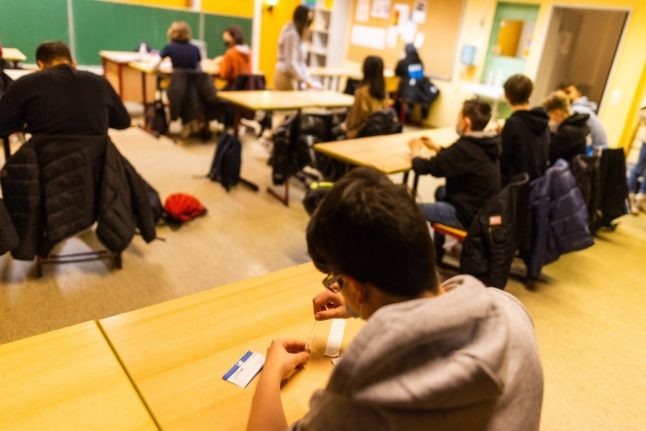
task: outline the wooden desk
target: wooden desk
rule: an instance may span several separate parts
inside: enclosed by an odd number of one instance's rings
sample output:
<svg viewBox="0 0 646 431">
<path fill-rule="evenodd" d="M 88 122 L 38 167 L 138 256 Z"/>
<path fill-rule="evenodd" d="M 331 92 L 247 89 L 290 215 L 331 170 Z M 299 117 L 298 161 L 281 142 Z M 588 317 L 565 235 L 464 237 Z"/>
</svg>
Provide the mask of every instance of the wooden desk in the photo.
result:
<svg viewBox="0 0 646 431">
<path fill-rule="evenodd" d="M 154 93 L 156 76 L 152 75 L 146 76 L 146 87 L 142 86 L 141 81 L 141 72 L 128 66 L 130 63 L 141 60 L 142 56 L 137 52 L 125 51 L 100 51 L 100 55 L 104 73 L 104 77 L 109 81 L 117 93 L 124 102 L 140 102 L 143 100 L 150 101 L 154 100 Z M 146 92 L 143 88 L 147 88 Z"/>
<path fill-rule="evenodd" d="M 289 422 L 299 419 L 308 409 L 308 401 L 314 390 L 325 386 L 332 369 L 331 361 L 321 355 L 331 322 L 317 322 L 313 332 L 312 298 L 323 289 L 321 282 L 324 276 L 309 263 L 299 266 L 221 287 L 102 320 L 100 324 L 162 429 L 203 430 L 241 430 L 245 427 L 257 378 L 245 390 L 221 379 L 225 372 L 248 350 L 264 354 L 272 338 L 285 337 L 306 340 L 314 331 L 313 352 L 311 361 L 283 387 L 282 397 Z M 351 319 L 347 323 L 345 340 L 346 344 L 362 326 L 362 321 Z"/>
<path fill-rule="evenodd" d="M 53 430 L 58 429 L 153 430 L 157 429 L 152 419 L 98 327 L 96 321 L 81 324 L 6 344 L 0 346 L 0 430 Z"/>
<path fill-rule="evenodd" d="M 37 71 L 37 69 L 6 69 L 5 68 L 4 73 L 8 76 L 14 81 L 26 75 L 33 73 Z"/>
<path fill-rule="evenodd" d="M 428 129 L 412 132 L 339 141 L 331 143 L 322 143 L 314 145 L 315 150 L 335 159 L 354 165 L 374 168 L 386 174 L 404 173 L 404 182 L 408 181 L 408 173 L 412 167 L 408 142 L 412 139 L 427 136 L 437 143 L 442 146 L 448 146 L 457 139 L 457 135 L 452 127 L 434 129 Z M 416 191 L 416 180 L 412 191 Z"/>
<path fill-rule="evenodd" d="M 12 62 L 14 67 L 17 67 L 18 63 L 22 61 L 25 61 L 27 57 L 18 49 L 14 48 L 2 47 L 2 54 L 1 58 L 6 61 Z"/>
<path fill-rule="evenodd" d="M 296 110 L 300 114 L 301 109 L 312 108 L 322 108 L 329 109 L 350 107 L 355 97 L 332 91 L 280 91 L 259 90 L 255 91 L 226 91 L 218 92 L 218 98 L 233 104 L 235 108 L 234 127 L 234 134 L 237 138 L 241 115 L 241 108 L 253 111 L 267 111 Z M 289 179 L 285 180 L 284 196 L 278 195 L 272 188 L 268 188 L 268 192 L 286 206 L 289 206 Z M 252 189 L 259 190 L 256 185 L 246 180 L 240 180 Z"/>
</svg>

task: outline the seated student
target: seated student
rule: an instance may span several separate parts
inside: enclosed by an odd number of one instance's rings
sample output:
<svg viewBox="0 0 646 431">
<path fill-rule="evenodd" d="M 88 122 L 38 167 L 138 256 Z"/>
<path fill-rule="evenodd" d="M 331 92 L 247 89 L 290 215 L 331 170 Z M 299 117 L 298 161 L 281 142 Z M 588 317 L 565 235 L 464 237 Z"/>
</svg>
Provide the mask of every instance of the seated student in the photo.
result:
<svg viewBox="0 0 646 431">
<path fill-rule="evenodd" d="M 5 136 L 17 130 L 23 130 L 32 134 L 59 135 L 106 135 L 109 128 L 124 129 L 131 125 L 131 119 L 119 97 L 106 79 L 94 73 L 77 70 L 67 46 L 62 42 L 45 42 L 38 46 L 35 57 L 40 71 L 20 77 L 10 85 L 0 100 L 0 136 Z"/>
<path fill-rule="evenodd" d="M 590 130 L 591 146 L 593 150 L 601 150 L 608 147 L 608 139 L 604 128 L 596 113 L 597 111 L 597 104 L 591 101 L 579 91 L 578 86 L 573 83 L 569 83 L 562 85 L 560 89 L 566 93 L 571 104 L 572 111 L 590 115 L 586 123 Z"/>
<path fill-rule="evenodd" d="M 434 203 L 422 204 L 421 209 L 426 219 L 431 222 L 435 222 L 462 229 L 468 229 L 478 210 L 499 192 L 501 187 L 499 160 L 500 150 L 498 137 L 493 133 L 484 131 L 491 117 L 491 106 L 483 101 L 473 99 L 465 101 L 458 115 L 456 130 L 460 136 L 456 142 L 445 149 L 433 143 L 430 139 L 426 138 L 409 142 L 411 150 L 412 166 L 415 173 L 419 175 L 427 174 L 446 178 L 446 186 L 437 189 Z M 443 235 L 435 235 L 438 262 L 442 258 Z M 423 145 L 437 153 L 428 160 L 420 157 Z"/>
<path fill-rule="evenodd" d="M 532 180 L 542 175 L 548 167 L 549 153 L 549 118 L 542 109 L 529 109 L 529 98 L 533 89 L 532 81 L 524 75 L 516 74 L 507 79 L 504 85 L 505 98 L 511 106 L 512 114 L 505 122 L 501 135 L 501 147 L 500 164 L 503 186 L 509 183 L 514 176 L 521 173 L 527 173 Z"/>
<path fill-rule="evenodd" d="M 308 251 L 316 267 L 326 275 L 323 284 L 327 289 L 314 298 L 314 316 L 316 320 L 356 317 L 366 320 L 366 324 L 341 356 L 325 389 L 317 390 L 311 398 L 309 413 L 288 428 L 292 430 L 480 430 L 531 431 L 539 428 L 543 390 L 543 375 L 531 318 L 518 300 L 504 291 L 487 287 L 471 276 L 458 276 L 439 284 L 433 260 L 433 245 L 424 218 L 405 188 L 394 184 L 383 174 L 369 168 L 358 168 L 338 181 L 313 215 L 307 230 Z M 247 431 L 288 429 L 280 395 L 281 384 L 306 363 L 310 356 L 306 342 L 295 340 L 274 340 L 269 348 L 253 399 Z"/>
<path fill-rule="evenodd" d="M 363 79 L 355 91 L 354 96 L 354 103 L 350 108 L 345 122 L 341 126 L 346 133 L 348 139 L 355 138 L 366 124 L 367 121 L 371 114 L 388 108 L 388 101 L 386 97 L 384 75 L 383 71 L 384 67 L 383 61 L 380 57 L 374 56 L 369 56 L 365 58 L 362 69 L 363 75 Z"/>
<path fill-rule="evenodd" d="M 550 119 L 550 128 L 551 132 L 550 143 L 550 163 L 553 164 L 557 159 L 561 158 L 569 162 L 578 154 L 585 154 L 586 150 L 586 141 L 590 131 L 587 125 L 588 115 L 577 112 L 572 113 L 567 95 L 564 92 L 558 91 L 550 94 L 542 104 Z"/>
<path fill-rule="evenodd" d="M 245 44 L 244 35 L 242 29 L 238 26 L 230 26 L 225 29 L 223 33 L 223 39 L 227 49 L 224 55 L 216 59 L 219 64 L 219 73 L 221 78 L 227 81 L 226 89 L 234 89 L 234 85 L 237 77 L 241 75 L 247 75 L 251 74 L 251 54 L 249 46 Z"/>
<path fill-rule="evenodd" d="M 208 140 L 211 135 L 209 128 L 208 120 L 216 118 L 221 112 L 221 103 L 215 98 L 216 90 L 211 77 L 201 72 L 201 55 L 198 47 L 191 43 L 191 29 L 185 21 L 177 21 L 172 23 L 167 32 L 169 42 L 160 53 L 160 58 L 170 57 L 173 69 L 167 94 L 170 104 L 171 120 L 181 118 L 183 125 L 180 135 L 185 138 L 192 133 L 200 133 L 204 140 Z"/>
</svg>

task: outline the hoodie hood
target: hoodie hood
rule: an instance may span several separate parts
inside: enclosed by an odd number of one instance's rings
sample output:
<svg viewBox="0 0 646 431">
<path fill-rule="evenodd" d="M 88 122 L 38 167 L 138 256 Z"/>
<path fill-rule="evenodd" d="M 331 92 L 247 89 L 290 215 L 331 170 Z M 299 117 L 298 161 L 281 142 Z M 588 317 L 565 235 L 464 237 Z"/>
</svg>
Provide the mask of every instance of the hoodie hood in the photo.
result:
<svg viewBox="0 0 646 431">
<path fill-rule="evenodd" d="M 505 384 L 503 379 L 510 336 L 505 315 L 496 296 L 505 293 L 485 287 L 481 282 L 470 276 L 457 276 L 444 283 L 446 293 L 436 298 L 412 300 L 383 307 L 374 314 L 343 356 L 336 368 L 328 389 L 341 395 L 351 397 L 359 402 L 390 409 L 404 408 L 408 410 L 449 409 L 467 406 L 495 399 L 503 392 Z"/>
<path fill-rule="evenodd" d="M 240 54 L 248 57 L 249 56 L 251 51 L 249 46 L 245 44 L 241 45 L 235 45 L 234 48 Z"/>
<path fill-rule="evenodd" d="M 589 100 L 586 95 L 581 97 L 572 102 L 572 106 L 582 106 L 594 112 L 596 112 L 598 107 L 597 103 L 594 102 Z"/>
<path fill-rule="evenodd" d="M 587 114 L 576 112 L 572 112 L 574 113 L 567 118 L 560 124 L 559 128 L 566 126 L 571 125 L 578 127 L 587 127 L 586 124 L 590 116 Z"/>
<path fill-rule="evenodd" d="M 513 113 L 512 116 L 522 122 L 523 125 L 532 133 L 537 136 L 543 135 L 549 127 L 549 118 L 543 109 L 538 108 L 530 110 L 520 110 Z"/>
<path fill-rule="evenodd" d="M 492 160 L 498 160 L 501 150 L 499 136 L 494 132 L 471 132 L 462 136 L 461 138 L 482 148 L 487 156 Z"/>
</svg>

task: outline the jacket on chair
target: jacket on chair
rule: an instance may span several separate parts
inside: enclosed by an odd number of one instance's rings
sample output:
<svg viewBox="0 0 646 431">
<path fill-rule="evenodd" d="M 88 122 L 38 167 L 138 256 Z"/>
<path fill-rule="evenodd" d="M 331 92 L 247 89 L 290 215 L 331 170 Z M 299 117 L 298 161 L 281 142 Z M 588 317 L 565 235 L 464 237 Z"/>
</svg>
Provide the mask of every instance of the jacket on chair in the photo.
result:
<svg viewBox="0 0 646 431">
<path fill-rule="evenodd" d="M 464 242 L 460 260 L 460 273 L 473 275 L 488 286 L 504 289 L 507 281 L 513 259 L 518 250 L 524 255 L 530 239 L 529 186 L 529 178 L 527 174 L 522 174 L 517 177 L 479 211 L 469 228 Z"/>
<path fill-rule="evenodd" d="M 562 254 L 587 248 L 593 244 L 593 240 L 588 223 L 588 213 L 583 197 L 569 168 L 568 163 L 560 158 L 545 174 L 532 182 L 530 196 L 532 211 L 532 243 L 527 262 L 528 268 L 528 277 L 537 278 L 540 274 L 542 266 L 557 260 Z"/>
<path fill-rule="evenodd" d="M 0 178 L 5 204 L 19 238 L 19 245 L 11 250 L 13 258 L 31 261 L 37 255 L 46 256 L 57 243 L 97 223 L 96 235 L 110 251 L 121 252 L 127 247 L 138 228 L 146 242 L 154 240 L 156 236 L 153 212 L 148 196 L 147 185 L 128 161 L 121 155 L 108 136 L 49 136 L 42 135 L 34 137 L 9 158 L 1 172 Z"/>
<path fill-rule="evenodd" d="M 170 107 L 171 120 L 175 121 L 179 118 L 185 123 L 197 119 L 211 120 L 217 118 L 221 110 L 221 104 L 216 97 L 216 90 L 212 78 L 206 73 L 192 70 L 178 69 L 173 71 L 167 91 Z"/>
</svg>

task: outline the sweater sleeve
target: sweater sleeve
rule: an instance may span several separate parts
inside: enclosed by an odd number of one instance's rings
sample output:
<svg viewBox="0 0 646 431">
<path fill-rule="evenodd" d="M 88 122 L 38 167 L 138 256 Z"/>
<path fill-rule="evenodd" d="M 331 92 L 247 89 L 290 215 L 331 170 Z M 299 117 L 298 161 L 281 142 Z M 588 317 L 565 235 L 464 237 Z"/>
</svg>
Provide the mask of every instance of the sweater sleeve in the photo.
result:
<svg viewBox="0 0 646 431">
<path fill-rule="evenodd" d="M 232 58 L 231 53 L 231 49 L 228 49 L 225 53 L 220 64 L 219 76 L 223 79 L 229 81 L 234 79 L 234 74 Z"/>
<path fill-rule="evenodd" d="M 123 103 L 113 88 L 108 81 L 104 80 L 105 84 L 108 101 L 108 112 L 109 116 L 108 123 L 108 127 L 116 129 L 125 129 L 131 126 L 131 118 Z"/>
<path fill-rule="evenodd" d="M 307 73 L 304 69 L 305 67 L 300 60 L 299 50 L 301 49 L 300 40 L 296 33 L 285 38 L 285 57 L 289 75 L 300 82 L 307 81 L 308 79 Z"/>
<path fill-rule="evenodd" d="M 369 110 L 368 101 L 364 93 L 360 87 L 355 92 L 355 98 L 353 104 L 350 108 L 347 117 L 346 124 L 348 137 L 351 138 L 355 137 L 366 122 Z"/>
<path fill-rule="evenodd" d="M 24 116 L 24 103 L 20 96 L 20 83 L 16 82 L 11 85 L 6 92 L 0 99 L 0 137 L 6 136 L 20 129 L 23 125 L 25 121 Z"/>
<path fill-rule="evenodd" d="M 436 155 L 428 160 L 418 157 L 412 160 L 412 165 L 413 169 L 416 174 L 421 175 L 429 174 L 435 177 L 445 177 L 458 176 L 464 173 L 466 166 L 465 160 L 463 152 L 458 143 L 454 143 L 451 147 L 442 150 Z"/>
</svg>

